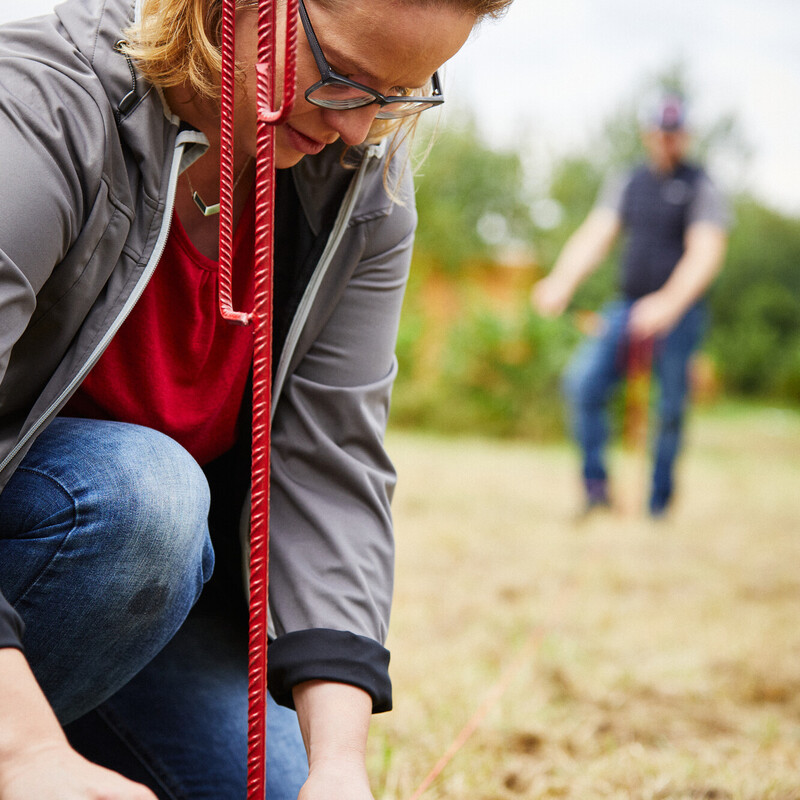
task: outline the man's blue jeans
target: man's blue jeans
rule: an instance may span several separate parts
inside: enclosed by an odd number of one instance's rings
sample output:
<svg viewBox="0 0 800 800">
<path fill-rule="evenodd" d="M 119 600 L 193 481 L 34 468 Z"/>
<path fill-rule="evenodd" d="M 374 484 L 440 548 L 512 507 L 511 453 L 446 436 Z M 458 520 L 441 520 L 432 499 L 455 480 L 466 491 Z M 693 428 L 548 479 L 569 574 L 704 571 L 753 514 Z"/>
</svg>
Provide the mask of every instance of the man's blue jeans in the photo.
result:
<svg viewBox="0 0 800 800">
<path fill-rule="evenodd" d="M 206 476 L 191 456 L 173 440 L 153 430 L 123 423 L 58 418 L 41 434 L 0 496 L 0 589 L 25 620 L 24 646 L 28 661 L 75 747 L 92 759 L 149 785 L 162 798 L 170 800 L 239 800 L 246 796 L 247 672 L 246 624 L 225 606 L 195 604 L 215 565 L 208 527 L 210 492 Z M 308 772 L 305 753 L 295 714 L 270 702 L 268 714 L 268 800 L 294 800 Z"/>
<path fill-rule="evenodd" d="M 584 341 L 568 367 L 564 379 L 564 389 L 570 409 L 572 429 L 583 455 L 583 476 L 587 484 L 606 481 L 605 449 L 609 436 L 608 406 L 613 390 L 626 375 L 627 325 L 632 301 L 621 300 L 609 304 L 602 310 L 603 326 L 601 333 Z M 652 511 L 660 511 L 667 505 L 673 493 L 675 461 L 679 451 L 689 385 L 688 370 L 691 356 L 701 341 L 705 326 L 705 309 L 702 303 L 692 307 L 666 337 L 656 341 L 653 352 L 653 370 L 659 384 L 658 427 L 656 435 L 650 507 Z"/>
</svg>

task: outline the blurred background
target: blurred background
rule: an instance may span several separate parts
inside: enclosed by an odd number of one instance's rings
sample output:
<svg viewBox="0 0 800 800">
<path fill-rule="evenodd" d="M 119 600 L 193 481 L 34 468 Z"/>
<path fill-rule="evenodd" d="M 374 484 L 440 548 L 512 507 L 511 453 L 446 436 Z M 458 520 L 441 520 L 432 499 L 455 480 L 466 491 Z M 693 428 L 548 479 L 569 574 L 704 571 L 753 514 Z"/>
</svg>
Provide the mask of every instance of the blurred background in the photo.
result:
<svg viewBox="0 0 800 800">
<path fill-rule="evenodd" d="M 794 0 L 763 0 L 755 13 L 751 0 L 684 0 L 646 5 L 634 0 L 561 0 L 557 3 L 517 1 L 503 20 L 484 23 L 446 69 L 447 101 L 433 131 L 426 126 L 416 142 L 420 154 L 432 147 L 417 174 L 420 229 L 398 348 L 401 370 L 394 397 L 393 426 L 543 439 L 564 434 L 558 387 L 560 371 L 594 310 L 615 290 L 615 254 L 577 294 L 570 314 L 556 322 L 539 319 L 528 308 L 527 299 L 532 283 L 549 270 L 559 250 L 593 203 L 603 176 L 640 156 L 636 112 L 657 86 L 673 86 L 685 94 L 698 153 L 729 197 L 736 217 L 726 265 L 711 294 L 713 325 L 695 369 L 695 395 L 707 402 L 723 397 L 795 408 L 800 404 L 800 268 L 800 150 L 795 141 L 800 122 L 800 56 L 795 35 L 800 26 L 800 5 Z M 0 21 L 49 11 L 53 0 L 1 1 Z"/>
<path fill-rule="evenodd" d="M 797 618 L 800 511 L 796 498 L 800 472 L 800 92 L 800 3 L 794 0 L 674 0 L 656 3 L 628 0 L 516 0 L 506 18 L 483 25 L 445 71 L 446 103 L 439 117 L 425 115 L 416 140 L 416 184 L 420 225 L 398 341 L 399 374 L 393 397 L 389 450 L 401 477 L 393 504 L 398 560 L 390 646 L 397 708 L 374 721 L 368 761 L 377 798 L 407 800 L 517 652 L 527 653 L 506 694 L 424 798 L 432 800 L 516 800 L 520 798 L 795 800 L 800 796 L 800 635 Z M 637 117 L 643 101 L 660 86 L 684 92 L 697 153 L 730 200 L 734 218 L 727 261 L 710 294 L 712 325 L 693 370 L 694 407 L 678 508 L 668 520 L 654 521 L 642 514 L 648 467 L 644 447 L 614 452 L 614 476 L 626 492 L 612 514 L 578 521 L 579 460 L 566 443 L 559 379 L 571 353 L 616 285 L 616 253 L 581 287 L 565 317 L 545 321 L 529 308 L 530 287 L 550 270 L 562 246 L 591 208 L 603 178 L 641 156 Z M 0 1 L 0 22 L 50 10 L 51 0 Z"/>
<path fill-rule="evenodd" d="M 730 199 L 735 218 L 726 265 L 711 294 L 712 326 L 694 372 L 698 400 L 736 399 L 796 407 L 800 401 L 800 225 L 799 148 L 792 140 L 800 97 L 800 56 L 791 33 L 800 21 L 800 5 L 770 0 L 756 16 L 750 3 L 730 0 L 643 5 L 632 0 L 570 0 L 559 3 L 515 3 L 502 21 L 484 24 L 448 68 L 448 99 L 433 149 L 418 175 L 419 237 L 401 337 L 401 379 L 395 394 L 394 423 L 539 438 L 563 434 L 558 386 L 561 370 L 595 309 L 616 290 L 616 253 L 579 292 L 567 317 L 553 322 L 537 318 L 526 306 L 531 285 L 550 269 L 560 249 L 593 204 L 603 177 L 640 157 L 637 116 L 644 100 L 658 87 L 677 88 L 687 97 L 696 153 Z"/>
</svg>

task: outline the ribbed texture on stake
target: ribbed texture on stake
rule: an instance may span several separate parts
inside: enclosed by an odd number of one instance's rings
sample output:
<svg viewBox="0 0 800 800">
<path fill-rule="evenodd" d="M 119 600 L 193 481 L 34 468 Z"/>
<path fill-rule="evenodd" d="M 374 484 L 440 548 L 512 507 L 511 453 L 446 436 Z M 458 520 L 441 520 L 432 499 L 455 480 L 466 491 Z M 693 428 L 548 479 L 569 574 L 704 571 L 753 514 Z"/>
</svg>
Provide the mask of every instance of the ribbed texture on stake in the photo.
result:
<svg viewBox="0 0 800 800">
<path fill-rule="evenodd" d="M 250 322 L 250 314 L 234 311 L 232 307 L 233 204 L 234 160 L 233 136 L 234 122 L 235 42 L 235 0 L 223 0 L 222 20 L 221 120 L 220 125 L 221 141 L 220 164 L 219 268 L 218 282 L 219 302 L 221 314 L 225 320 L 245 325 Z"/>
<path fill-rule="evenodd" d="M 284 92 L 280 107 L 273 111 L 273 91 L 277 57 L 275 1 L 260 0 L 258 18 L 256 201 L 255 288 L 254 308 L 252 314 L 232 309 L 233 208 L 235 49 L 235 0 L 223 0 L 222 33 L 219 277 L 219 302 L 222 316 L 231 322 L 254 325 L 252 452 L 250 544 L 249 712 L 248 717 L 248 800 L 264 800 L 266 784 L 266 698 L 268 602 L 270 433 L 272 349 L 273 224 L 274 218 L 274 127 L 289 115 L 294 101 L 297 28 L 297 0 L 288 0 L 287 9 Z"/>
<path fill-rule="evenodd" d="M 249 698 L 248 800 L 264 800 L 266 755 L 266 688 L 269 554 L 268 547 L 270 444 L 271 370 L 272 329 L 271 320 L 272 294 L 272 265 L 274 182 L 274 129 L 259 121 L 257 129 L 256 196 L 255 293 L 253 322 L 255 327 L 253 374 L 252 489 L 251 509 Z M 275 4 L 262 2 L 259 7 L 259 62 L 268 66 L 266 71 L 258 74 L 257 102 L 260 107 L 264 95 L 271 97 L 275 46 Z"/>
<path fill-rule="evenodd" d="M 219 304 L 223 319 L 240 324 L 254 323 L 253 400 L 250 547 L 249 713 L 248 718 L 248 800 L 264 800 L 266 784 L 266 701 L 268 593 L 270 433 L 272 342 L 273 229 L 274 211 L 274 126 L 289 116 L 294 100 L 297 29 L 297 0 L 289 0 L 287 7 L 284 92 L 280 107 L 273 111 L 273 89 L 276 70 L 276 16 L 274 0 L 260 0 L 258 16 L 258 55 L 256 188 L 255 298 L 252 314 L 232 309 L 233 206 L 235 50 L 235 0 L 222 0 L 222 35 L 219 278 Z"/>
</svg>

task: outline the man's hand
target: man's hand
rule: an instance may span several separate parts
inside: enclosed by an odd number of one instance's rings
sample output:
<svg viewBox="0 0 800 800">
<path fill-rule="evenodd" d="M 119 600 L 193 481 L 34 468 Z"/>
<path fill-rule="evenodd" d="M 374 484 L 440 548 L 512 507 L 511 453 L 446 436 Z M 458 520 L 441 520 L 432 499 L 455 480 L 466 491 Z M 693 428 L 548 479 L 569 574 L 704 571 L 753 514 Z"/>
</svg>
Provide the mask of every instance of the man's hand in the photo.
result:
<svg viewBox="0 0 800 800">
<path fill-rule="evenodd" d="M 531 292 L 531 306 L 544 317 L 553 318 L 560 316 L 566 309 L 573 294 L 571 285 L 559 279 L 557 275 L 551 274 L 537 282 Z"/>
<path fill-rule="evenodd" d="M 727 238 L 725 231 L 712 223 L 694 223 L 687 231 L 684 253 L 666 283 L 658 290 L 641 298 L 632 305 L 628 329 L 632 337 L 640 339 L 666 335 L 706 290 L 721 268 L 726 250 Z"/>
<path fill-rule="evenodd" d="M 666 293 L 660 290 L 640 298 L 634 303 L 630 310 L 628 325 L 628 332 L 633 339 L 642 340 L 667 335 L 677 323 L 685 310 L 682 303 L 677 303 Z"/>
<path fill-rule="evenodd" d="M 539 313 L 546 317 L 557 317 L 565 311 L 575 292 L 580 285 L 600 264 L 610 250 L 621 228 L 621 222 L 617 213 L 609 208 L 599 207 L 591 211 L 587 217 L 565 244 L 551 272 L 534 286 L 531 295 L 531 304 Z"/>
</svg>

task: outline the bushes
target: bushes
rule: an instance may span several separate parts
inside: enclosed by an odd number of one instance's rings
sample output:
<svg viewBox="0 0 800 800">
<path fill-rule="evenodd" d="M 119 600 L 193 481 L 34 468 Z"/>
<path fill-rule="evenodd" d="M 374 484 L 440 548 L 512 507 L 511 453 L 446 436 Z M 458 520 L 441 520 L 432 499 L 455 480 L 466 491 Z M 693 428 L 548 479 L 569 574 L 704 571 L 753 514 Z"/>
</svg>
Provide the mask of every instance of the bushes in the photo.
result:
<svg viewBox="0 0 800 800">
<path fill-rule="evenodd" d="M 523 436 L 541 440 L 563 436 L 564 422 L 560 391 L 561 372 L 580 335 L 568 320 L 545 321 L 529 310 L 523 298 L 513 313 L 495 311 L 485 306 L 472 305 L 449 329 L 439 350 L 438 364 L 429 367 L 429 376 L 420 375 L 419 363 L 424 360 L 425 326 L 418 317 L 405 319 L 401 336 L 402 347 L 398 351 L 400 371 L 393 402 L 392 419 L 394 424 L 427 428 L 449 433 L 476 433 L 494 436 Z"/>
<path fill-rule="evenodd" d="M 732 233 L 726 264 L 712 292 L 711 301 L 713 322 L 707 349 L 714 360 L 725 387 L 731 393 L 797 404 L 800 400 L 800 221 L 782 216 L 746 198 L 736 204 L 736 221 Z"/>
<path fill-rule="evenodd" d="M 581 336 L 570 319 L 542 320 L 528 309 L 527 298 L 534 279 L 552 265 L 567 238 L 584 218 L 610 165 L 623 159 L 581 155 L 561 159 L 550 168 L 546 183 L 526 180 L 521 157 L 515 152 L 495 152 L 481 142 L 470 120 L 441 135 L 416 184 L 420 226 L 398 344 L 400 371 L 393 400 L 392 423 L 444 431 L 549 438 L 561 435 L 564 425 L 559 376 Z M 711 293 L 711 328 L 704 350 L 708 385 L 719 383 L 725 393 L 800 405 L 800 220 L 783 216 L 744 196 L 736 204 L 727 262 Z M 617 253 L 612 253 L 603 266 L 581 287 L 573 301 L 573 309 L 597 309 L 617 291 Z M 547 225 L 536 212 L 537 201 L 559 210 Z M 635 130 L 629 120 L 619 130 Z"/>
</svg>

